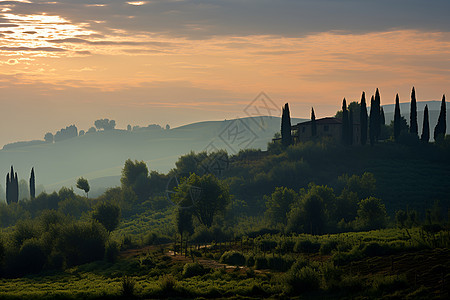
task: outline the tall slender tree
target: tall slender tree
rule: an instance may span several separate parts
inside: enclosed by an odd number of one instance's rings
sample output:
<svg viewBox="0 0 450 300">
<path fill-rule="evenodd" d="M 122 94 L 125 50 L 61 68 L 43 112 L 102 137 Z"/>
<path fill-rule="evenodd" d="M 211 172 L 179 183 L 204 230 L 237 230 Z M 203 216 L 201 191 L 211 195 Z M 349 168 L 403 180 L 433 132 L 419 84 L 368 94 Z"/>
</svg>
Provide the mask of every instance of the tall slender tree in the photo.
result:
<svg viewBox="0 0 450 300">
<path fill-rule="evenodd" d="M 367 109 L 366 105 L 365 92 L 363 92 L 361 98 L 361 108 L 360 113 L 361 133 L 361 144 L 364 145 L 366 144 L 367 140 L 367 135 L 368 125 L 367 121 L 368 121 Z"/>
<path fill-rule="evenodd" d="M 344 97 L 342 105 L 342 140 L 344 144 L 348 145 L 349 143 L 349 116 L 346 103 L 346 99 Z"/>
<path fill-rule="evenodd" d="M 383 107 L 381 107 L 380 110 L 380 125 L 383 126 L 385 125 L 385 116 Z"/>
<path fill-rule="evenodd" d="M 412 90 L 411 95 L 410 118 L 410 133 L 414 135 L 416 138 L 418 135 L 418 131 L 417 112 L 417 107 L 416 98 L 415 89 L 413 86 Z"/>
<path fill-rule="evenodd" d="M 444 138 L 446 133 L 446 111 L 445 94 L 444 94 L 442 99 L 440 113 L 439 115 L 437 124 L 434 130 L 434 137 L 435 141 L 439 140 Z"/>
<path fill-rule="evenodd" d="M 315 116 L 314 108 L 312 108 L 311 113 L 311 136 L 314 137 L 317 135 L 317 128 Z"/>
<path fill-rule="evenodd" d="M 371 99 L 370 113 L 369 122 L 369 133 L 370 145 L 373 146 L 375 142 L 376 136 L 376 130 L 375 126 L 376 120 L 375 112 L 376 108 L 375 107 L 375 103 L 374 96 L 372 96 Z"/>
<path fill-rule="evenodd" d="M 429 118 L 428 106 L 426 104 L 424 111 L 423 125 L 421 138 L 422 142 L 427 143 L 429 142 L 430 135 Z"/>
<path fill-rule="evenodd" d="M 19 196 L 19 191 L 18 178 L 17 173 L 14 172 L 13 166 L 11 166 L 11 170 L 9 174 L 7 174 L 6 181 L 6 196 L 7 204 L 16 203 L 18 202 Z"/>
<path fill-rule="evenodd" d="M 30 198 L 30 199 L 34 199 L 35 197 L 35 179 L 34 166 L 31 171 L 31 173 L 29 182 Z"/>
<path fill-rule="evenodd" d="M 354 120 L 353 113 L 354 113 L 352 108 L 350 108 L 349 111 L 349 116 L 348 121 L 349 125 L 348 136 L 348 144 L 351 145 L 353 144 L 354 133 L 353 130 Z"/>
<path fill-rule="evenodd" d="M 394 122 L 394 138 L 397 142 L 398 141 L 401 131 L 401 115 L 399 101 L 399 97 L 397 93 L 395 103 Z"/>
<path fill-rule="evenodd" d="M 288 146 L 292 144 L 291 125 L 290 114 L 289 107 L 288 103 L 286 103 L 282 111 L 281 132 L 282 139 L 282 143 L 284 146 Z"/>
<path fill-rule="evenodd" d="M 379 90 L 377 87 L 374 100 L 375 107 L 374 114 L 375 118 L 374 122 L 375 128 L 375 139 L 376 141 L 379 140 L 380 135 L 381 131 L 380 112 L 381 104 L 381 100 Z"/>
</svg>

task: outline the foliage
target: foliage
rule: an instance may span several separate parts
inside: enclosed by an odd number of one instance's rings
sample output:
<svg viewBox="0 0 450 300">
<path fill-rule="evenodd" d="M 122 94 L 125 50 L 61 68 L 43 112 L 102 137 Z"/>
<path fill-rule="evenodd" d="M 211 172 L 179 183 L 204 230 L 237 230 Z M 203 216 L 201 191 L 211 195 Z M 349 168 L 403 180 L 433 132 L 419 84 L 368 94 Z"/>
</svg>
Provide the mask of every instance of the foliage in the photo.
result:
<svg viewBox="0 0 450 300">
<path fill-rule="evenodd" d="M 298 195 L 294 190 L 286 188 L 280 187 L 275 189 L 275 190 L 270 197 L 265 197 L 266 207 L 266 217 L 271 223 L 275 225 L 279 223 L 286 224 L 287 220 L 286 216 L 290 209 L 290 207 L 294 202 L 298 201 Z"/>
<path fill-rule="evenodd" d="M 185 278 L 187 278 L 195 276 L 200 276 L 204 274 L 205 274 L 206 271 L 202 264 L 196 263 L 188 263 L 183 266 L 182 276 Z"/>
<path fill-rule="evenodd" d="M 117 204 L 109 203 L 102 202 L 96 206 L 92 216 L 94 220 L 95 220 L 102 224 L 107 231 L 110 232 L 116 229 L 119 224 L 120 220 L 120 208 Z"/>
<path fill-rule="evenodd" d="M 100 129 L 107 130 L 112 130 L 115 128 L 116 124 L 115 120 L 103 119 L 99 119 L 94 122 L 95 127 L 100 130 Z"/>
<path fill-rule="evenodd" d="M 381 200 L 372 196 L 361 201 L 359 205 L 358 214 L 356 222 L 358 227 L 366 229 L 366 230 L 383 228 L 387 221 L 387 216 L 385 207 Z"/>
<path fill-rule="evenodd" d="M 236 251 L 228 251 L 223 254 L 220 259 L 220 262 L 230 265 L 240 266 L 244 266 L 246 264 L 246 260 L 245 256 L 241 253 Z"/>
<path fill-rule="evenodd" d="M 285 275 L 284 280 L 286 286 L 286 290 L 288 294 L 294 295 L 305 292 L 319 289 L 321 280 L 319 275 L 317 271 L 308 266 L 298 269 L 295 264 L 289 272 Z"/>
<path fill-rule="evenodd" d="M 78 179 L 76 184 L 77 188 L 83 190 L 87 196 L 90 190 L 90 186 L 87 179 L 80 177 Z"/>
</svg>

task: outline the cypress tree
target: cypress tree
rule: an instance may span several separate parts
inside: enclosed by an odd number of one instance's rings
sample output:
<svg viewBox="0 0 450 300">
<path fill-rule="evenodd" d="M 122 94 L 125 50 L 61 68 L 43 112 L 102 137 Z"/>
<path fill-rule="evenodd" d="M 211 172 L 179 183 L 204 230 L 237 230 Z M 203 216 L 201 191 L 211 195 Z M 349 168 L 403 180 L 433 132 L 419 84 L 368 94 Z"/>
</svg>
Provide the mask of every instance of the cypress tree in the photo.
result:
<svg viewBox="0 0 450 300">
<path fill-rule="evenodd" d="M 17 203 L 18 201 L 19 196 L 18 179 L 17 173 L 14 173 L 13 165 L 12 167 L 11 165 L 11 170 L 9 174 L 7 174 L 6 181 L 6 192 L 7 204 L 13 203 Z"/>
<path fill-rule="evenodd" d="M 445 94 L 444 94 L 442 99 L 440 113 L 439 115 L 437 124 L 434 130 L 434 137 L 435 141 L 442 138 L 442 140 L 445 136 L 446 130 L 446 111 Z"/>
<path fill-rule="evenodd" d="M 424 111 L 423 125 L 421 138 L 422 142 L 427 143 L 429 142 L 430 135 L 429 120 L 429 114 L 427 105 L 426 104 Z"/>
<path fill-rule="evenodd" d="M 315 116 L 314 110 L 312 107 L 311 116 L 311 136 L 314 137 L 317 135 L 317 128 Z"/>
<path fill-rule="evenodd" d="M 6 199 L 8 206 L 11 202 L 10 189 L 10 182 L 9 173 L 7 173 L 6 180 Z"/>
<path fill-rule="evenodd" d="M 14 178 L 14 190 L 13 201 L 16 203 L 18 203 L 19 195 L 19 189 L 18 180 L 19 182 L 17 173 L 16 171 Z"/>
<path fill-rule="evenodd" d="M 414 135 L 416 137 L 418 136 L 418 132 L 417 113 L 417 107 L 416 100 L 415 89 L 414 87 L 412 88 L 411 97 L 410 117 L 410 133 Z"/>
<path fill-rule="evenodd" d="M 30 180 L 29 179 L 30 193 L 30 199 L 34 199 L 35 197 L 35 179 L 34 166 L 31 171 Z"/>
<path fill-rule="evenodd" d="M 370 114 L 369 125 L 369 133 L 370 145 L 373 146 L 375 141 L 375 135 L 376 137 L 375 131 L 376 133 L 375 124 L 375 118 L 376 120 L 375 111 L 375 101 L 373 95 L 371 98 Z"/>
<path fill-rule="evenodd" d="M 342 140 L 344 144 L 348 145 L 349 143 L 349 119 L 347 107 L 346 103 L 346 99 L 344 97 L 342 107 Z"/>
<path fill-rule="evenodd" d="M 381 130 L 380 111 L 381 103 L 380 94 L 378 88 L 376 89 L 375 98 L 375 102 L 374 100 L 375 107 L 374 114 L 375 118 L 374 122 L 375 128 L 375 141 L 377 141 L 379 139 Z"/>
<path fill-rule="evenodd" d="M 282 114 L 281 129 L 282 143 L 284 146 L 288 146 L 292 144 L 291 127 L 291 125 L 289 107 L 288 103 L 286 103 L 283 109 Z"/>
<path fill-rule="evenodd" d="M 399 97 L 397 93 L 396 97 L 394 117 L 394 139 L 397 141 L 400 136 L 401 128 L 401 114 L 400 112 Z"/>
<path fill-rule="evenodd" d="M 385 125 L 385 116 L 383 107 L 381 107 L 380 110 L 380 125 L 383 126 Z"/>
<path fill-rule="evenodd" d="M 353 143 L 353 111 L 350 107 L 349 114 L 349 124 L 348 137 L 348 141 L 349 145 L 352 145 Z"/>
<path fill-rule="evenodd" d="M 364 145 L 366 144 L 367 140 L 367 123 L 368 119 L 366 103 L 365 94 L 365 92 L 363 92 L 361 98 L 361 108 L 360 113 L 361 133 L 361 144 Z"/>
</svg>

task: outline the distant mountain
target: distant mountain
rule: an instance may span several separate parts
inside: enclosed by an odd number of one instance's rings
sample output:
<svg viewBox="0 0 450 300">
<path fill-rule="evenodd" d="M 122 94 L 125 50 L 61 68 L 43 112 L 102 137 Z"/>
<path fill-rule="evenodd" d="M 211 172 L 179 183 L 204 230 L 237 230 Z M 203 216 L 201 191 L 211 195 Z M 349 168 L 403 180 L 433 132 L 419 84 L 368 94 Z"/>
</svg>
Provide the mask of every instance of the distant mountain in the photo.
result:
<svg viewBox="0 0 450 300">
<path fill-rule="evenodd" d="M 96 132 L 50 144 L 45 143 L 31 144 L 23 143 L 16 147 L 0 150 L 0 174 L 6 175 L 12 164 L 17 172 L 20 179 L 24 179 L 28 181 L 31 168 L 35 168 L 37 185 L 43 184 L 47 191 L 56 190 L 62 186 L 75 187 L 76 178 L 82 176 L 90 181 L 92 191 L 90 195 L 94 196 L 102 192 L 107 187 L 115 186 L 120 184 L 120 176 L 125 160 L 129 159 L 145 161 L 148 165 L 149 169 L 161 172 L 166 172 L 175 167 L 175 163 L 181 155 L 194 151 L 225 149 L 229 154 L 233 154 L 244 148 L 255 148 L 266 149 L 267 144 L 280 129 L 280 117 L 253 117 L 221 121 L 211 121 L 195 123 L 167 130 L 157 129 L 151 129 L 135 131 L 115 130 Z M 292 118 L 292 125 L 305 120 Z M 5 195 L 0 195 L 1 200 Z"/>
</svg>

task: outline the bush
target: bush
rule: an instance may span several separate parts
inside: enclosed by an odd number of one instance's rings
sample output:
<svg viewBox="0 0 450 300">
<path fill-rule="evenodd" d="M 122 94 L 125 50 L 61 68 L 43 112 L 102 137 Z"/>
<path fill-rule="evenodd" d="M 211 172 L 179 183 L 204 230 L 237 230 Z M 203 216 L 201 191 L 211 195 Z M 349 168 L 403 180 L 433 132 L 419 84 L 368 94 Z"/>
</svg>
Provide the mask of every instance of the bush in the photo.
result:
<svg viewBox="0 0 450 300">
<path fill-rule="evenodd" d="M 255 264 L 255 258 L 252 256 L 248 256 L 246 260 L 246 266 L 249 267 L 253 267 Z"/>
<path fill-rule="evenodd" d="M 246 264 L 246 260 L 245 256 L 241 253 L 236 251 L 228 251 L 223 254 L 220 259 L 220 262 L 223 263 L 236 266 L 243 266 Z"/>
<path fill-rule="evenodd" d="M 174 291 L 177 284 L 176 280 L 175 279 L 172 275 L 168 274 L 163 276 L 159 279 L 159 285 L 161 294 L 166 296 Z"/>
<path fill-rule="evenodd" d="M 285 240 L 281 243 L 280 247 L 280 251 L 281 249 L 282 253 L 289 253 L 293 252 L 294 246 L 295 246 L 295 242 L 292 240 Z"/>
<path fill-rule="evenodd" d="M 47 257 L 42 245 L 39 240 L 34 238 L 25 241 L 20 249 L 17 259 L 16 271 L 20 274 L 36 273 L 41 271 L 47 261 Z"/>
<path fill-rule="evenodd" d="M 195 276 L 200 276 L 205 274 L 206 272 L 205 268 L 201 264 L 197 263 L 188 263 L 184 265 L 182 275 L 185 278 L 187 278 Z"/>
<path fill-rule="evenodd" d="M 275 257 L 270 257 L 266 260 L 268 260 L 268 265 L 271 270 L 283 271 L 284 272 L 290 269 L 293 264 L 294 260 L 292 258 L 288 257 L 287 257 L 273 256 Z"/>
<path fill-rule="evenodd" d="M 135 284 L 135 280 L 134 279 L 127 276 L 124 276 L 122 279 L 122 285 L 121 294 L 125 297 L 133 297 L 134 295 Z"/>
<path fill-rule="evenodd" d="M 257 256 L 255 259 L 255 268 L 259 270 L 260 269 L 267 269 L 269 268 L 267 259 L 266 258 L 266 257 L 261 256 Z"/>
<path fill-rule="evenodd" d="M 298 253 L 317 253 L 319 250 L 321 246 L 321 244 L 317 242 L 314 242 L 314 243 L 309 240 L 300 240 L 298 241 L 297 241 L 294 247 L 294 251 Z"/>
<path fill-rule="evenodd" d="M 401 276 L 397 275 L 387 276 L 376 276 L 373 280 L 372 285 L 372 289 L 377 293 L 381 293 L 392 292 L 398 290 L 404 289 L 408 287 L 408 283 L 406 278 L 406 274 L 402 274 Z"/>
<path fill-rule="evenodd" d="M 260 241 L 259 240 L 258 245 L 260 250 L 264 252 L 274 250 L 277 246 L 277 242 L 273 240 L 265 239 L 264 239 Z"/>
<path fill-rule="evenodd" d="M 320 254 L 325 255 L 326 255 L 330 254 L 333 250 L 337 249 L 338 245 L 338 243 L 339 242 L 331 240 L 333 241 L 328 241 L 322 244 L 321 245 L 319 250 Z"/>
<path fill-rule="evenodd" d="M 288 294 L 296 294 L 319 289 L 321 280 L 318 272 L 308 266 L 299 269 L 293 268 L 285 275 L 284 280 L 286 286 L 286 290 Z"/>
<path fill-rule="evenodd" d="M 112 263 L 116 262 L 119 254 L 119 246 L 117 242 L 113 241 L 111 241 L 106 245 L 105 252 L 105 260 Z"/>
</svg>

